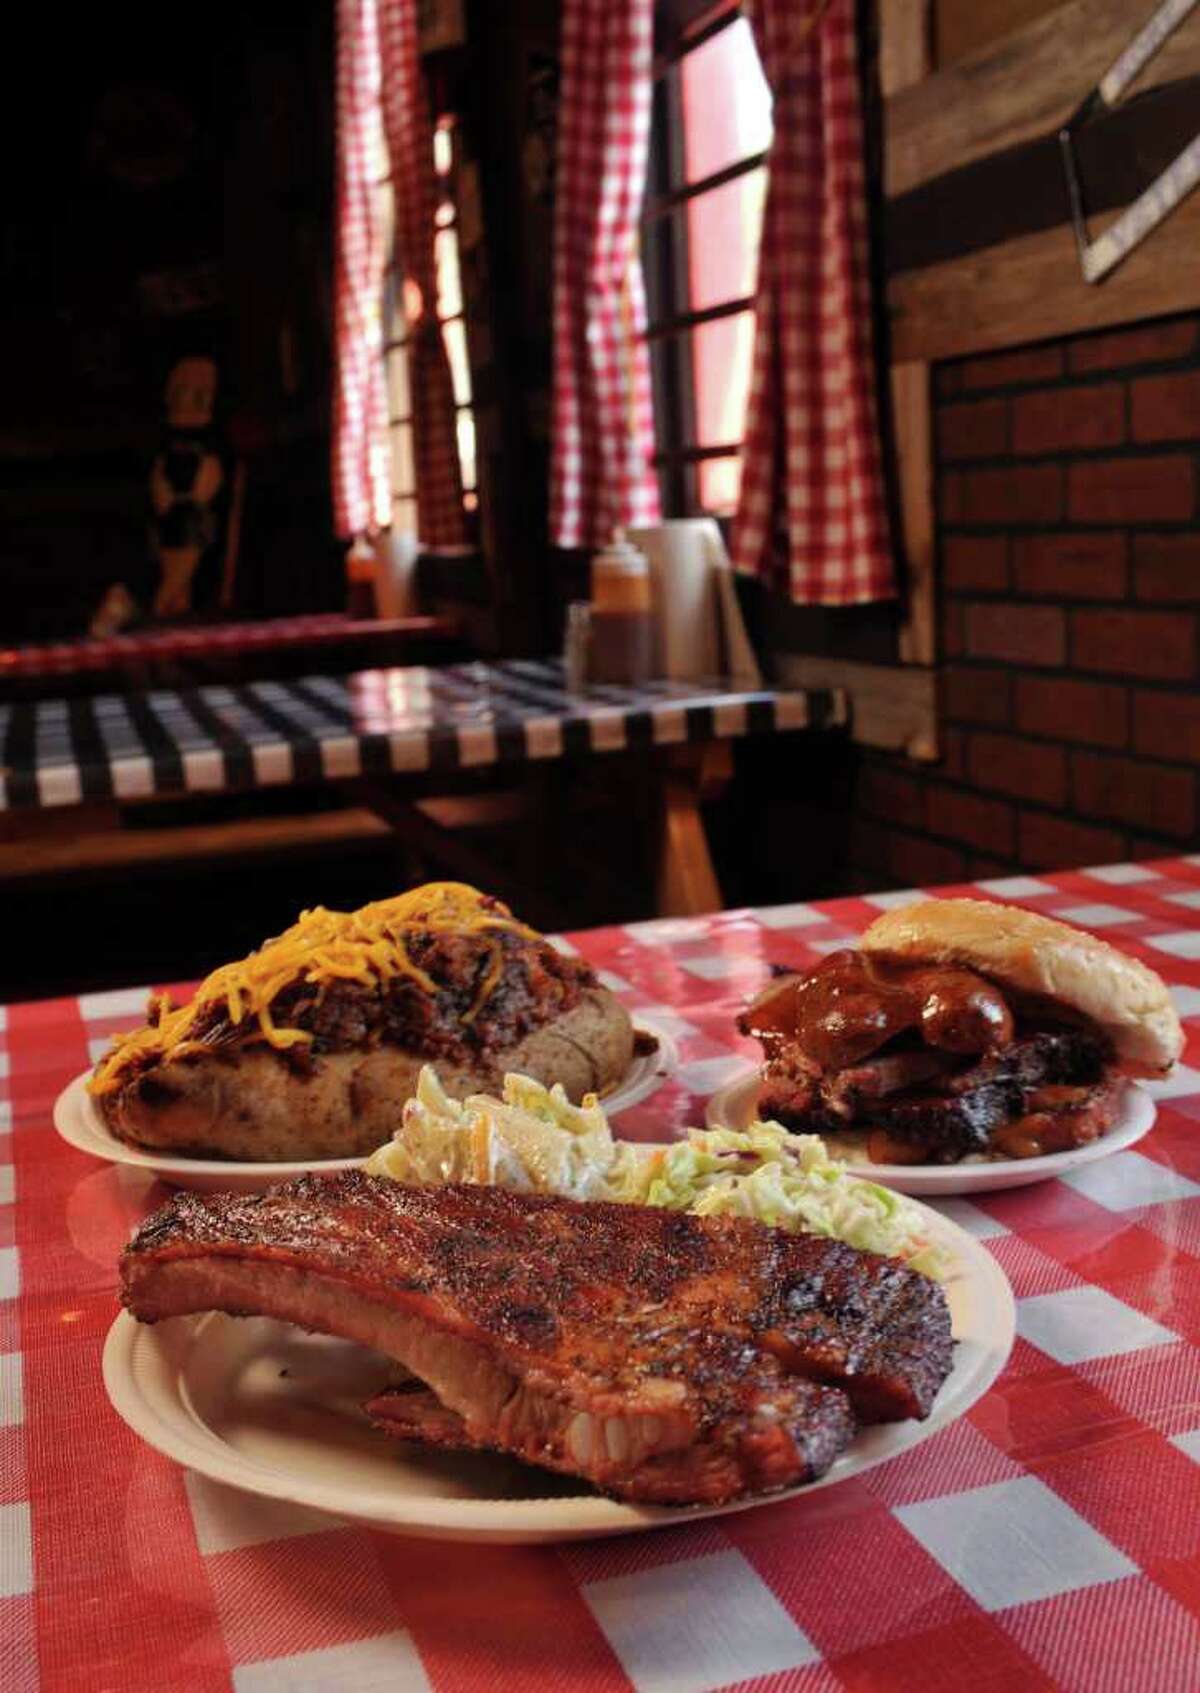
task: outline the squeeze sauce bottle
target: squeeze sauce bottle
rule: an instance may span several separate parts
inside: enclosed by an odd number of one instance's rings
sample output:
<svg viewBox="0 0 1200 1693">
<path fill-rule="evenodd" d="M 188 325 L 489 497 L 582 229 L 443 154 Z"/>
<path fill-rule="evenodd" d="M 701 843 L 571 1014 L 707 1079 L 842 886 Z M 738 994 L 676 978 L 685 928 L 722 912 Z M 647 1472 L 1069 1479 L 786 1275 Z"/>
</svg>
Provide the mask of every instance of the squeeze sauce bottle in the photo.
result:
<svg viewBox="0 0 1200 1693">
<path fill-rule="evenodd" d="M 645 554 L 626 540 L 618 528 L 610 545 L 592 557 L 591 569 L 591 629 L 589 680 L 637 686 L 652 675 L 654 640 L 650 571 Z"/>
</svg>

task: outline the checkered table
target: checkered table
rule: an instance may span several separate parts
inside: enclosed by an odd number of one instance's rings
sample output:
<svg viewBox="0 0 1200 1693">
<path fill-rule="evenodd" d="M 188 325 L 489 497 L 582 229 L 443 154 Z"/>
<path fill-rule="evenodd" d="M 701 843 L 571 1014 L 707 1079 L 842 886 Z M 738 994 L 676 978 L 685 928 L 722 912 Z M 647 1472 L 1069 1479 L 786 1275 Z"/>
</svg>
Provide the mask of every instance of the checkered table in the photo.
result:
<svg viewBox="0 0 1200 1693">
<path fill-rule="evenodd" d="M 372 778 L 735 738 L 781 730 L 845 724 L 847 703 L 841 691 L 744 689 L 726 680 L 650 682 L 638 688 L 592 685 L 580 693 L 566 690 L 561 664 L 551 661 L 507 661 L 493 665 L 419 666 L 233 685 L 148 690 L 81 698 L 0 703 L 0 810 L 148 799 L 168 795 L 244 790 L 302 782 Z"/>
<path fill-rule="evenodd" d="M 163 1192 L 67 1148 L 51 1130 L 51 1104 L 62 1086 L 143 1009 L 144 989 L 9 1007 L 4 1021 L 0 1117 L 0 1686 L 6 1690 L 283 1693 L 383 1689 L 700 1693 L 717 1688 L 803 1693 L 1029 1693 L 1193 1693 L 1200 1684 L 1200 1129 L 1200 857 L 981 883 L 976 890 L 1088 926 L 1165 973 L 1190 1036 L 1184 1066 L 1157 1087 L 1160 1120 L 1145 1142 L 1062 1181 L 941 1205 L 1001 1263 L 1017 1294 L 1020 1339 L 1001 1381 L 966 1417 L 913 1452 L 822 1493 L 688 1528 L 555 1549 L 459 1546 L 394 1538 L 225 1490 L 179 1469 L 142 1445 L 110 1410 L 100 1382 L 100 1349 L 115 1312 L 115 1259 L 130 1226 Z M 649 1138 L 701 1120 L 703 1098 L 751 1052 L 732 1032 L 734 1011 L 777 963 L 803 967 L 848 941 L 882 908 L 916 896 L 892 894 L 602 930 L 569 937 L 629 1004 L 668 1023 L 682 1046 L 679 1077 L 621 1121 L 627 1132 Z"/>
</svg>

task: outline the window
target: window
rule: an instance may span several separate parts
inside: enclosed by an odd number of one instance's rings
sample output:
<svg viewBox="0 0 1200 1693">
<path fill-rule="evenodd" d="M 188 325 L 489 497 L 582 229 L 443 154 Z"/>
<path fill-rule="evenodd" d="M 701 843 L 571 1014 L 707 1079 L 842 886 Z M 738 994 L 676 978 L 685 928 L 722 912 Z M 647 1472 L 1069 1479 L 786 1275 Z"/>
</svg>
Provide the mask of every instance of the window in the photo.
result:
<svg viewBox="0 0 1200 1693">
<path fill-rule="evenodd" d="M 687 29 L 659 66 L 655 85 L 649 192 L 644 221 L 644 261 L 647 280 L 660 481 L 664 511 L 670 515 L 731 514 L 737 504 L 742 439 L 754 339 L 753 299 L 766 184 L 765 156 L 771 140 L 771 99 L 748 22 L 727 4 Z"/>
<path fill-rule="evenodd" d="M 453 190 L 456 155 L 455 119 L 442 116 L 435 125 L 433 141 L 434 163 L 439 192 L 435 213 L 434 255 L 436 278 L 435 310 L 448 360 L 456 408 L 457 442 L 465 511 L 475 513 L 478 505 L 474 414 L 462 295 L 457 212 Z M 394 211 L 389 174 L 380 174 L 386 255 L 383 313 L 388 405 L 388 436 L 392 503 L 391 526 L 398 532 L 416 535 L 418 526 L 413 425 L 408 346 L 410 333 L 425 306 L 415 282 L 399 275 L 394 253 Z"/>
</svg>

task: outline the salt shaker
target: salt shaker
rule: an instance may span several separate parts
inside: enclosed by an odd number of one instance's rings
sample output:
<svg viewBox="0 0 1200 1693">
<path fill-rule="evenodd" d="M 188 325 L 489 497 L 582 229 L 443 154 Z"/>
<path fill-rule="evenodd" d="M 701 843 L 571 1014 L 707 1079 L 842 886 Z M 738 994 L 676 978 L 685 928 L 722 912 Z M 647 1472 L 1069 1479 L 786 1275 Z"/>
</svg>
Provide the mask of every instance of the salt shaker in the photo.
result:
<svg viewBox="0 0 1200 1693">
<path fill-rule="evenodd" d="M 590 643 L 592 607 L 588 601 L 575 601 L 567 605 L 564 644 L 564 660 L 565 684 L 569 693 L 581 692 L 587 680 Z"/>
</svg>

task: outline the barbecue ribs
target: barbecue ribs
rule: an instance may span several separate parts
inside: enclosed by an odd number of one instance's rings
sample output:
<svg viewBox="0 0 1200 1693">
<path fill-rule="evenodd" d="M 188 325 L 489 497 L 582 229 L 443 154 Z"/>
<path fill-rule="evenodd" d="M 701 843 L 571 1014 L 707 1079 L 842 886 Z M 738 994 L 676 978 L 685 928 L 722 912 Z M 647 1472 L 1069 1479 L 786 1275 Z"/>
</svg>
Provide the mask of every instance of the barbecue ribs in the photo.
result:
<svg viewBox="0 0 1200 1693">
<path fill-rule="evenodd" d="M 475 1186 L 416 1189 L 354 1171 L 329 1178 L 305 1177 L 255 1197 L 177 1195 L 139 1230 L 122 1259 L 122 1301 L 144 1322 L 207 1309 L 272 1316 L 377 1348 L 425 1385 L 381 1394 L 367 1408 L 374 1420 L 394 1433 L 442 1445 L 486 1447 L 581 1477 L 620 1497 L 661 1502 L 716 1502 L 816 1479 L 853 1437 L 857 1423 L 925 1416 L 951 1365 L 949 1313 L 941 1287 L 898 1264 L 821 1238 L 788 1235 L 739 1218 L 704 1218 L 636 1206 L 591 1204 Z"/>
</svg>

